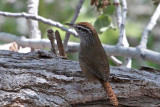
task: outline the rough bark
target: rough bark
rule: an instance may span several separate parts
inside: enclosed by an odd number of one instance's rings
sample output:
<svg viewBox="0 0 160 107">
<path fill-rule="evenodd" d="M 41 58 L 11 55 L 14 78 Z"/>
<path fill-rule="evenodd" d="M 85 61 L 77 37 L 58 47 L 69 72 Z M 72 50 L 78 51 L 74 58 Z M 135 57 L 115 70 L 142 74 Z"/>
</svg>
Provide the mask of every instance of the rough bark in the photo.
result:
<svg viewBox="0 0 160 107">
<path fill-rule="evenodd" d="M 63 57 L 57 57 L 51 53 L 44 51 L 35 51 L 30 53 L 24 54 L 15 52 L 5 51 L 0 51 L 0 106 L 23 106 L 28 107 L 35 106 L 33 107 L 42 106 L 48 107 L 53 106 L 72 106 L 76 107 L 87 106 L 87 107 L 95 105 L 95 106 L 102 106 L 106 105 L 107 107 L 111 106 L 108 101 L 106 101 L 105 93 L 102 87 L 98 81 L 90 82 L 86 80 L 83 76 L 78 63 L 79 62 L 63 59 Z M 110 82 L 118 98 L 120 104 L 119 107 L 124 106 L 149 106 L 151 107 L 160 106 L 160 73 L 158 70 L 150 69 L 148 71 L 142 70 L 131 69 L 123 67 L 111 67 L 111 71 Z"/>
</svg>

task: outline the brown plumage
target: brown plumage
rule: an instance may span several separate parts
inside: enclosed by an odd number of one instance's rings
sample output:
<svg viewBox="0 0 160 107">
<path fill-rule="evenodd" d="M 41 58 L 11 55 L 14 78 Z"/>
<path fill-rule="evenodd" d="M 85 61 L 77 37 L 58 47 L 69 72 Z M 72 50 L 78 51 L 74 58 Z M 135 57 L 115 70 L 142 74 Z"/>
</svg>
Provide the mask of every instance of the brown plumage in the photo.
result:
<svg viewBox="0 0 160 107">
<path fill-rule="evenodd" d="M 90 23 L 86 22 L 80 22 L 76 24 L 66 24 L 74 28 L 77 32 L 81 42 L 80 43 L 79 56 L 79 60 L 80 66 L 86 78 L 87 78 L 90 80 L 99 80 L 101 84 L 102 84 L 105 89 L 106 93 L 107 93 L 108 97 L 113 105 L 118 105 L 118 101 L 111 87 L 111 86 L 108 81 L 109 79 L 110 73 L 110 69 L 108 59 L 106 54 L 99 39 L 98 35 L 95 29 Z"/>
</svg>

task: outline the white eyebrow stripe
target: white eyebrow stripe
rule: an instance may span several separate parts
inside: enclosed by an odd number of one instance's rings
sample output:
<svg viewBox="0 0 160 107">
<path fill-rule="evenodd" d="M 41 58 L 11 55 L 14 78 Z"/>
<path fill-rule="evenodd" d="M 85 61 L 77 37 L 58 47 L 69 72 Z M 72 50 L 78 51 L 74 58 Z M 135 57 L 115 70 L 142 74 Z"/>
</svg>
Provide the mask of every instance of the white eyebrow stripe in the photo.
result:
<svg viewBox="0 0 160 107">
<path fill-rule="evenodd" d="M 78 26 L 80 25 L 76 26 L 86 30 L 91 34 L 92 34 L 92 33 L 89 28 L 83 27 L 85 26 Z"/>
</svg>

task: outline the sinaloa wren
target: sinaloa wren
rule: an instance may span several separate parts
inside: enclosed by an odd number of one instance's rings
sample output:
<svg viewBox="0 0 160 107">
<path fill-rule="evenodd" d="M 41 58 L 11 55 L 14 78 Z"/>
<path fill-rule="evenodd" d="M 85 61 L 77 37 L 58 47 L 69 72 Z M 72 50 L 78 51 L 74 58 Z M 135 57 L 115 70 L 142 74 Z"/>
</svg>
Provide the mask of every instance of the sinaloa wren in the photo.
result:
<svg viewBox="0 0 160 107">
<path fill-rule="evenodd" d="M 85 77 L 89 79 L 90 80 L 96 80 L 100 81 L 100 82 L 104 88 L 109 98 L 111 103 L 116 106 L 117 104 L 118 106 L 118 101 L 108 80 L 109 80 L 110 72 L 110 68 L 108 60 L 107 55 L 105 52 L 104 48 L 103 48 L 97 33 L 95 29 L 90 23 L 86 22 L 80 22 L 76 24 L 73 24 L 67 23 L 65 24 L 75 29 L 78 34 L 78 36 L 80 39 L 79 59 L 79 63 Z"/>
</svg>

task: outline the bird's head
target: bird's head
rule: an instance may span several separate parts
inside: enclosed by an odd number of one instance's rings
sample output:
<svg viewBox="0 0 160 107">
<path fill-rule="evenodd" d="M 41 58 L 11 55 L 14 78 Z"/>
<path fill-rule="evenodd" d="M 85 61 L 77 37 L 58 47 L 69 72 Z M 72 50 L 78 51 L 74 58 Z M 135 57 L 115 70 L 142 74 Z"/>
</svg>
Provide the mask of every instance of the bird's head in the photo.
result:
<svg viewBox="0 0 160 107">
<path fill-rule="evenodd" d="M 65 24 L 75 29 L 78 34 L 79 39 L 80 37 L 81 42 L 84 42 L 89 41 L 87 42 L 92 41 L 94 41 L 92 40 L 96 37 L 94 36 L 98 36 L 98 35 L 95 29 L 90 23 L 86 22 L 79 22 L 75 24 L 67 23 Z"/>
</svg>

